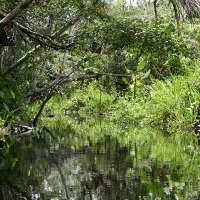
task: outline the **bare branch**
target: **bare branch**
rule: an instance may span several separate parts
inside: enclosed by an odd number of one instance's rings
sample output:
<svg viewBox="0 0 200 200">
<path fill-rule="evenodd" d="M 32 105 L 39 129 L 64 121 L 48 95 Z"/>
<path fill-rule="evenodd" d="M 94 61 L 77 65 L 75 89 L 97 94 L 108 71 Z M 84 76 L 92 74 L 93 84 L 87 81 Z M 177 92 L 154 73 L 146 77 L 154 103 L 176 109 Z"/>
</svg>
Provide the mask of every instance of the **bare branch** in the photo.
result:
<svg viewBox="0 0 200 200">
<path fill-rule="evenodd" d="M 19 66 L 30 57 L 32 56 L 32 55 L 35 51 L 40 49 L 41 47 L 42 46 L 38 45 L 36 47 L 31 50 L 26 54 L 22 57 L 16 62 L 13 64 L 2 73 L 2 75 L 4 75 L 10 72 L 14 69 L 18 67 Z"/>
<path fill-rule="evenodd" d="M 72 26 L 77 23 L 80 19 L 80 15 L 77 15 L 76 18 L 70 21 L 69 22 L 68 24 L 62 27 L 58 30 L 52 35 L 52 38 L 55 38 L 59 36 L 64 32 L 70 28 Z"/>
<path fill-rule="evenodd" d="M 36 89 L 26 96 L 27 97 L 34 96 L 32 95 L 37 95 L 45 91 L 46 91 L 54 86 L 59 85 L 63 78 L 66 77 L 68 76 L 66 76 L 61 74 L 57 76 L 54 81 L 53 81 L 48 85 L 42 88 L 38 88 Z"/>
<path fill-rule="evenodd" d="M 83 73 L 77 74 L 73 74 L 76 69 L 68 75 L 60 74 L 50 83 L 42 88 L 38 88 L 33 91 L 26 96 L 27 98 L 32 96 L 36 96 L 44 92 L 57 85 L 61 85 L 68 82 L 72 82 L 74 81 L 90 79 L 99 77 L 104 75 L 108 76 L 123 77 L 131 77 L 131 75 L 127 74 L 117 74 L 104 72 L 104 70 L 103 70 L 100 72 L 94 72 L 90 70 L 87 70 Z M 138 58 L 137 56 L 129 60 L 124 61 L 121 63 L 117 65 L 110 65 L 107 69 L 115 67 L 116 68 L 120 68 L 124 66 L 125 65 L 131 64 L 138 60 Z M 72 75 L 74 76 L 69 76 Z"/>
<path fill-rule="evenodd" d="M 31 30 L 16 22 L 12 23 L 14 24 L 23 32 L 32 38 L 37 41 L 41 44 L 45 46 L 47 46 L 53 48 L 57 50 L 61 49 L 65 49 L 65 50 L 70 47 L 73 43 L 72 43 L 65 45 L 58 44 L 54 42 L 51 38 L 51 36 L 44 35 L 37 32 Z"/>
<path fill-rule="evenodd" d="M 38 112 L 34 118 L 32 123 L 34 128 L 35 126 L 36 128 L 36 125 L 41 114 L 46 104 L 51 98 L 53 95 L 53 90 L 51 90 L 49 94 L 48 94 L 46 98 L 42 103 Z"/>
<path fill-rule="evenodd" d="M 1 74 L 4 75 L 8 73 L 14 69 L 16 69 L 18 67 L 29 58 L 33 55 L 33 53 L 40 49 L 41 47 L 41 45 L 37 45 L 36 47 L 31 50 L 22 57 L 9 67 Z M 51 36 L 52 38 L 57 37 L 67 30 L 67 29 L 79 20 L 79 16 L 77 16 L 76 19 L 72 20 L 66 25 L 62 27 L 58 30 Z M 73 44 L 71 43 L 72 44 L 67 44 L 70 46 Z M 14 22 L 13 24 L 15 24 Z"/>
<path fill-rule="evenodd" d="M 74 81 L 90 79 L 99 77 L 105 75 L 109 76 L 124 77 L 131 77 L 131 75 L 125 74 L 118 74 L 108 73 L 100 72 L 98 73 L 92 72 L 88 73 L 84 73 L 78 74 L 78 75 L 74 77 L 70 77 L 67 75 L 60 75 L 53 81 L 48 85 L 42 88 L 38 88 L 33 91 L 26 96 L 27 97 L 36 96 L 43 92 L 44 92 L 53 87 L 57 85 L 61 85 L 68 82 L 72 82 Z"/>
<path fill-rule="evenodd" d="M 9 23 L 15 18 L 24 10 L 35 0 L 25 0 L 25 1 L 21 3 L 14 9 L 5 17 L 0 21 L 0 28 L 3 28 L 4 27 Z"/>
</svg>

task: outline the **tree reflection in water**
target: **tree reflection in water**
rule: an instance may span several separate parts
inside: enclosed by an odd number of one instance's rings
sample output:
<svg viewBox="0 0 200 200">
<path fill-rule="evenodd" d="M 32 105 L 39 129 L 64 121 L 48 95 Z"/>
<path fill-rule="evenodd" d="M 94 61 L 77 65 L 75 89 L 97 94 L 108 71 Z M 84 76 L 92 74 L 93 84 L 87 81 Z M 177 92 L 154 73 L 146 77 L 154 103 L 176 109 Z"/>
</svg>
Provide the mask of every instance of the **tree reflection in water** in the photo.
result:
<svg viewBox="0 0 200 200">
<path fill-rule="evenodd" d="M 143 156 L 135 140 L 132 144 L 131 141 L 126 142 L 127 145 L 121 144 L 118 139 L 103 133 L 102 126 L 100 133 L 96 132 L 92 137 L 86 133 L 79 133 L 72 127 L 67 126 L 67 130 L 65 129 L 61 132 L 51 131 L 46 128 L 37 136 L 33 133 L 34 137 L 30 137 L 18 139 L 11 138 L 6 141 L 5 148 L 1 149 L 0 180 L 0 200 L 7 200 L 29 199 L 38 200 L 55 200 L 60 199 L 79 200 L 83 199 L 87 200 L 99 200 L 103 199 L 110 200 L 130 200 L 155 199 L 159 198 L 164 199 L 177 199 L 178 187 L 183 189 L 179 189 L 184 196 L 184 190 L 187 186 L 182 180 L 182 174 L 181 167 L 172 163 L 159 163 L 156 158 L 151 158 L 149 148 L 144 148 Z M 177 187 L 170 184 L 173 179 L 176 181 Z"/>
</svg>

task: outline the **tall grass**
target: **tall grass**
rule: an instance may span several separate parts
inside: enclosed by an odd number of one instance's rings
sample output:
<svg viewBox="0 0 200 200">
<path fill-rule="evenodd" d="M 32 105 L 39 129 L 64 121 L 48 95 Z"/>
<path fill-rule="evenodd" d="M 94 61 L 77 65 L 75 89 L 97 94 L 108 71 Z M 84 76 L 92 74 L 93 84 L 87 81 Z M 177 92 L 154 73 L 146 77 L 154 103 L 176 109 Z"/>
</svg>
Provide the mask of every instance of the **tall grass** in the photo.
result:
<svg viewBox="0 0 200 200">
<path fill-rule="evenodd" d="M 150 99 L 149 99 L 151 107 L 151 118 L 153 123 L 157 124 L 164 123 L 169 127 L 186 126 L 193 124 L 195 121 L 197 111 L 200 101 L 199 75 L 200 75 L 198 67 L 197 66 L 196 70 L 188 74 L 188 76 L 184 76 L 172 77 L 165 81 L 155 81 L 155 83 L 149 87 L 150 89 Z"/>
<path fill-rule="evenodd" d="M 165 80 L 154 80 L 153 84 L 147 86 L 143 86 L 142 95 L 138 93 L 138 98 L 135 99 L 131 93 L 127 94 L 123 97 L 119 98 L 116 104 L 112 104 L 110 108 L 112 116 L 112 120 L 130 124 L 146 126 L 150 125 L 154 127 L 165 129 L 171 132 L 175 132 L 179 129 L 185 129 L 187 130 L 191 128 L 195 122 L 196 118 L 197 111 L 200 101 L 200 88 L 199 81 L 200 73 L 199 66 L 195 65 L 194 67 L 188 70 L 188 74 L 184 76 L 172 76 Z M 143 91 L 146 90 L 146 93 Z"/>
</svg>

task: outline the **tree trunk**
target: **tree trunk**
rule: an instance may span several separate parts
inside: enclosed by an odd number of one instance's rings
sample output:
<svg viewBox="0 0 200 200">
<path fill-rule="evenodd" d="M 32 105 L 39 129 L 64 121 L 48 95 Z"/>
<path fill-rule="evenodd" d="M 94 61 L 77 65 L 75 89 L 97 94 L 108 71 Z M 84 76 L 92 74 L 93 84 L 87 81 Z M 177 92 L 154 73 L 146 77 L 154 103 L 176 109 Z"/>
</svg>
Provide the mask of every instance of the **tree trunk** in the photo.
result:
<svg viewBox="0 0 200 200">
<path fill-rule="evenodd" d="M 155 18 L 156 24 L 158 19 L 157 12 L 157 0 L 154 0 L 154 8 Z"/>
<path fill-rule="evenodd" d="M 177 6 L 176 2 L 174 0 L 170 0 L 170 1 L 172 4 L 174 9 L 175 17 L 177 25 L 177 29 L 178 35 L 179 37 L 181 35 L 180 24 L 180 19 Z"/>
</svg>

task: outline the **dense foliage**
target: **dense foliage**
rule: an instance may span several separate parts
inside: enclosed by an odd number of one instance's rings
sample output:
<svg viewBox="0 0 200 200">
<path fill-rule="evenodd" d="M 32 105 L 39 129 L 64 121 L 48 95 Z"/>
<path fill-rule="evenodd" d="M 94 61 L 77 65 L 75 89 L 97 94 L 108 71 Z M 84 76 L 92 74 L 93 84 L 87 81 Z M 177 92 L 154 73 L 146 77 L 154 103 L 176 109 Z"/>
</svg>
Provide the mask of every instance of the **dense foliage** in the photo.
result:
<svg viewBox="0 0 200 200">
<path fill-rule="evenodd" d="M 31 123 L 33 122 L 33 117 L 31 113 L 26 113 L 31 105 L 40 102 L 46 103 L 52 95 L 67 93 L 67 97 L 78 89 L 85 88 L 90 81 L 84 79 L 96 79 L 98 85 L 109 93 L 117 97 L 119 96 L 130 87 L 134 90 L 134 97 L 139 96 L 147 95 L 149 89 L 145 89 L 147 85 L 151 84 L 157 79 L 163 80 L 174 75 L 186 75 L 190 68 L 186 65 L 193 63 L 189 61 L 198 55 L 198 48 L 197 44 L 189 42 L 188 35 L 184 35 L 184 29 L 182 38 L 176 37 L 176 27 L 173 21 L 167 22 L 168 18 L 161 21 L 155 21 L 141 20 L 139 11 L 140 7 L 132 8 L 126 11 L 125 7 L 121 7 L 120 1 L 116 4 L 109 4 L 99 1 L 27 1 L 18 1 L 2 2 L 0 28 L 1 56 L 1 86 L 0 95 L 2 120 L 8 119 L 7 121 L 14 118 Z M 73 81 L 81 81 L 81 84 L 74 84 Z M 167 6 L 164 0 L 162 6 Z M 137 93 L 139 88 L 142 93 Z M 149 6 L 149 13 L 151 10 L 151 6 Z M 117 17 L 115 13 L 119 14 Z"/>
<path fill-rule="evenodd" d="M 115 190 L 116 199 L 119 192 L 117 188 L 133 198 L 151 195 L 150 199 L 163 198 L 175 199 L 182 196 L 189 198 L 197 197 L 195 189 L 191 190 L 191 186 L 195 188 L 198 184 L 199 168 L 200 163 L 198 141 L 194 129 L 195 124 L 196 132 L 200 132 L 200 88 L 199 79 L 200 75 L 199 60 L 200 53 L 199 2 L 194 0 L 133 1 L 138 4 L 133 6 L 122 0 L 113 1 L 89 0 L 13 0 L 5 1 L 1 0 L 0 5 L 0 164 L 1 175 L 0 196 L 2 191 L 7 191 L 16 197 L 16 190 L 27 198 L 36 194 L 41 194 L 41 198 L 51 198 L 45 196 L 47 191 L 45 184 L 41 186 L 42 192 L 38 186 L 41 181 L 41 174 L 36 175 L 39 168 L 58 193 L 57 182 L 62 183 L 65 188 L 67 184 L 77 192 L 77 197 L 86 196 L 75 188 L 80 188 L 90 194 L 94 191 L 101 196 L 102 188 L 84 180 L 91 164 L 95 164 L 104 177 L 104 181 L 113 185 L 118 184 Z M 62 176 L 62 169 L 69 180 L 58 181 L 57 176 Z M 23 175 L 21 186 L 16 180 Z M 62 199 L 70 199 L 66 191 Z M 32 187 L 37 188 L 34 194 Z M 25 136 L 31 136 L 26 141 Z M 78 172 L 78 166 L 83 170 Z M 55 195 L 53 190 L 48 192 Z M 127 183 L 122 184 L 122 180 Z"/>
<path fill-rule="evenodd" d="M 134 120 L 136 124 L 147 124 L 153 126 L 160 126 L 165 129 L 178 127 L 184 124 L 189 128 L 195 123 L 197 110 L 199 105 L 198 63 L 199 51 L 199 40 L 198 19 L 194 19 L 192 25 L 186 20 L 189 11 L 199 13 L 194 9 L 197 1 L 191 1 L 183 7 L 187 12 L 180 11 L 185 21 L 180 31 L 175 22 L 181 22 L 178 18 L 171 19 L 170 11 L 176 11 L 172 0 L 170 8 L 165 1 L 158 3 L 161 7 L 166 9 L 167 13 L 160 13 L 164 18 L 155 15 L 155 19 L 141 18 L 141 9 L 145 8 L 145 15 L 151 16 L 155 9 L 152 4 L 148 5 L 138 4 L 140 7 L 130 7 L 122 6 L 121 1 L 112 4 L 100 1 L 36 1 L 26 0 L 20 1 L 1 2 L 0 17 L 0 49 L 1 53 L 0 72 L 0 109 L 1 125 L 7 126 L 16 121 L 27 123 L 32 126 L 36 126 L 41 115 L 45 113 L 63 112 L 80 111 L 96 113 L 112 112 L 113 120 L 123 119 L 124 124 Z M 65 107 L 56 108 L 55 101 L 64 102 Z M 177 1 L 177 6 L 184 5 L 184 1 Z M 179 37 L 181 32 L 183 36 Z M 53 97 L 52 101 L 48 101 Z"/>
</svg>

